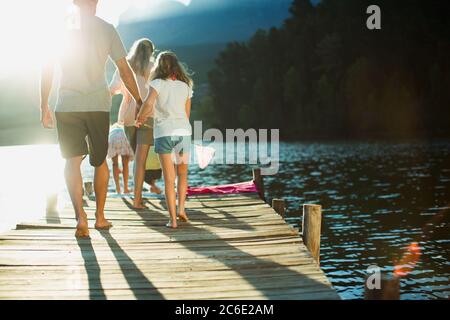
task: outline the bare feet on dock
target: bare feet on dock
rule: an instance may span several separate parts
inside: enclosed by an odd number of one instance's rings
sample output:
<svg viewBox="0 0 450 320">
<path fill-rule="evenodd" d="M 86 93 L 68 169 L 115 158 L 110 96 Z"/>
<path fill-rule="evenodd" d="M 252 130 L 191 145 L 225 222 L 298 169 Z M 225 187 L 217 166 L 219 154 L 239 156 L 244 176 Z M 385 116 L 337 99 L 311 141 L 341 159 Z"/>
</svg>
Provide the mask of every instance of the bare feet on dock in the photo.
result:
<svg viewBox="0 0 450 320">
<path fill-rule="evenodd" d="M 78 238 L 89 238 L 89 232 L 88 228 L 81 228 L 77 227 L 75 234 L 75 237 Z"/>
<path fill-rule="evenodd" d="M 97 220 L 95 224 L 95 228 L 98 230 L 108 230 L 113 227 L 112 223 L 105 219 L 100 219 L 102 220 Z"/>
<path fill-rule="evenodd" d="M 134 209 L 145 209 L 147 208 L 143 203 L 142 199 L 134 199 L 132 207 Z"/>
<path fill-rule="evenodd" d="M 75 235 L 76 238 L 85 238 L 89 237 L 89 233 L 88 222 L 86 213 L 82 213 L 80 217 L 77 217 L 77 225 Z"/>
<path fill-rule="evenodd" d="M 189 222 L 189 220 L 185 212 L 180 212 L 178 215 L 178 219 L 181 221 L 185 222 Z"/>
<path fill-rule="evenodd" d="M 124 191 L 125 194 L 129 194 L 133 192 L 134 191 L 128 188 L 125 188 Z"/>
<path fill-rule="evenodd" d="M 168 228 L 172 229 L 176 229 L 178 228 L 177 223 L 178 222 L 174 221 L 169 220 L 169 221 L 165 226 Z"/>
<path fill-rule="evenodd" d="M 160 193 L 161 195 L 162 191 L 159 187 L 155 186 L 151 186 L 150 189 L 151 192 L 159 195 Z"/>
</svg>

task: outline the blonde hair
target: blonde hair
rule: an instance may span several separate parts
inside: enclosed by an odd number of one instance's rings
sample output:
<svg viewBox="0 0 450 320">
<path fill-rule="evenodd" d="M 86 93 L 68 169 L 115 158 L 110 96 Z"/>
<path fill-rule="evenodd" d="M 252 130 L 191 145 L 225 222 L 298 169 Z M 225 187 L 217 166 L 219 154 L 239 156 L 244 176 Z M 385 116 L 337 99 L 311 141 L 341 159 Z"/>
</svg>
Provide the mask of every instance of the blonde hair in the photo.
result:
<svg viewBox="0 0 450 320">
<path fill-rule="evenodd" d="M 189 87 L 193 88 L 193 81 L 190 74 L 185 66 L 181 63 L 179 61 L 176 55 L 172 52 L 168 51 L 164 51 L 158 55 L 154 69 L 152 73 L 152 80 L 159 79 L 165 80 L 169 78 L 174 77 L 178 80 L 186 83 Z"/>
<path fill-rule="evenodd" d="M 144 76 L 150 72 L 150 63 L 153 57 L 154 45 L 152 41 L 146 38 L 142 38 L 134 42 L 134 43 L 127 57 L 131 67 L 136 75 Z"/>
</svg>

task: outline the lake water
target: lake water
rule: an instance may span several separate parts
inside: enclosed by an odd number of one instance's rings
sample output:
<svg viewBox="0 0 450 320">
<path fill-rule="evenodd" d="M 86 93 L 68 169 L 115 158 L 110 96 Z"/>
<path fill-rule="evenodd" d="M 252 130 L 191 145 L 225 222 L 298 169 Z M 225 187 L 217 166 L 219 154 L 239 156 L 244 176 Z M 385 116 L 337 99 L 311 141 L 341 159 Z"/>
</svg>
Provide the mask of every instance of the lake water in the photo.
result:
<svg viewBox="0 0 450 320">
<path fill-rule="evenodd" d="M 317 203 L 323 205 L 323 220 L 321 244 L 321 266 L 343 299 L 362 298 L 364 278 L 370 265 L 376 265 L 386 272 L 391 272 L 407 246 L 418 241 L 421 251 L 420 259 L 413 270 L 401 279 L 401 299 L 449 299 L 450 290 L 450 142 L 417 142 L 402 143 L 280 143 L 280 169 L 277 176 L 265 176 L 266 194 L 269 201 L 273 198 L 284 198 L 288 203 L 287 221 L 298 228 L 301 220 L 301 208 L 303 203 Z M 49 191 L 59 191 L 67 201 L 61 174 L 63 165 L 56 146 L 0 147 L 0 167 L 4 173 L 0 187 L 0 229 L 9 229 L 17 222 L 32 219 L 43 214 L 45 205 L 42 200 Z M 251 180 L 251 169 L 246 165 L 230 165 L 214 164 L 203 170 L 193 165 L 190 170 L 190 185 L 211 185 Z M 85 162 L 83 166 L 85 176 L 90 179 L 93 172 Z M 25 191 L 26 196 L 18 196 L 17 190 Z M 114 191 L 111 179 L 110 192 Z"/>
</svg>

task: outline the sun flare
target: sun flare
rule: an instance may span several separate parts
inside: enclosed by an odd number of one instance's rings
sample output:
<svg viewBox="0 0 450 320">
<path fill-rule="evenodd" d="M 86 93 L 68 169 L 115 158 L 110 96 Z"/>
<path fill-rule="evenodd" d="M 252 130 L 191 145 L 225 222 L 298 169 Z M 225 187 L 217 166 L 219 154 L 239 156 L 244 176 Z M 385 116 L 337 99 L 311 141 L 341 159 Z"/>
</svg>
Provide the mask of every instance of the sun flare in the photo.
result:
<svg viewBox="0 0 450 320">
<path fill-rule="evenodd" d="M 0 7 L 0 37 L 4 46 L 0 53 L 0 79 L 19 74 L 30 75 L 39 70 L 42 64 L 58 47 L 63 34 L 66 18 L 74 9 L 72 0 L 15 0 L 2 3 Z M 119 23 L 120 17 L 132 6 L 138 8 L 143 12 L 148 11 L 153 13 L 157 12 L 158 5 L 165 1 L 177 1 L 187 6 L 192 2 L 189 0 L 100 0 L 97 12 L 98 16 L 115 25 Z"/>
<path fill-rule="evenodd" d="M 29 72 L 30 70 L 40 66 L 39 63 L 54 47 L 50 40 L 58 30 L 55 26 L 63 21 L 66 10 L 66 5 L 71 1 L 59 0 L 41 0 L 37 1 L 29 0 L 16 0 L 3 3 L 0 12 L 0 37 L 3 43 L 6 47 L 2 52 L 0 58 L 0 68 L 2 76 L 8 75 L 13 72 L 16 73 Z"/>
<path fill-rule="evenodd" d="M 0 211 L 2 214 L 0 217 L 0 227 L 8 229 L 15 226 L 15 223 L 34 220 L 40 218 L 45 214 L 47 206 L 46 199 L 51 195 L 58 194 L 58 208 L 65 207 L 67 199 L 64 195 L 64 162 L 56 145 L 32 145 L 34 146 L 12 147 L 4 147 L 0 148 L 0 163 L 2 168 L 20 168 L 20 170 L 2 170 L 2 179 L 3 183 L 0 186 Z"/>
</svg>

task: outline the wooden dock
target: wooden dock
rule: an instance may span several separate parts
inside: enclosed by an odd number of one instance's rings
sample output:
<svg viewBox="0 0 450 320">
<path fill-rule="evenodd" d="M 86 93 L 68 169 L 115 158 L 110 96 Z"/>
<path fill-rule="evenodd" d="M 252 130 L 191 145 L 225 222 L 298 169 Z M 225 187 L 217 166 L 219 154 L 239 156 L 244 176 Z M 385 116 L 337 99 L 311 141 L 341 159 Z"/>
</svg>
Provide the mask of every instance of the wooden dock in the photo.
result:
<svg viewBox="0 0 450 320">
<path fill-rule="evenodd" d="M 106 216 L 115 225 L 109 232 L 91 229 L 91 239 L 74 239 L 75 218 L 71 207 L 58 212 L 50 212 L 48 216 L 37 222 L 19 224 L 16 230 L 0 235 L 0 299 L 339 299 L 338 295 L 303 243 L 296 230 L 291 227 L 267 204 L 256 194 L 214 195 L 190 197 L 187 203 L 187 210 L 191 223 L 181 223 L 179 230 L 171 230 L 164 226 L 168 219 L 164 201 L 160 199 L 147 199 L 148 209 L 137 211 L 130 209 L 130 198 L 107 199 Z M 94 222 L 95 202 L 86 199 L 86 209 L 91 227 Z"/>
</svg>

